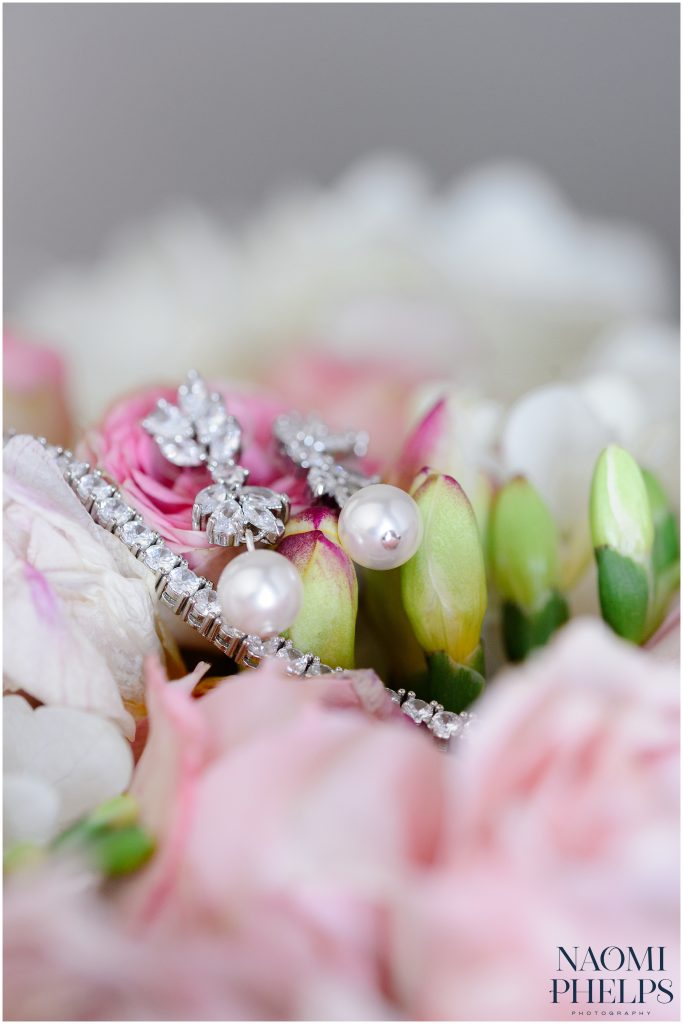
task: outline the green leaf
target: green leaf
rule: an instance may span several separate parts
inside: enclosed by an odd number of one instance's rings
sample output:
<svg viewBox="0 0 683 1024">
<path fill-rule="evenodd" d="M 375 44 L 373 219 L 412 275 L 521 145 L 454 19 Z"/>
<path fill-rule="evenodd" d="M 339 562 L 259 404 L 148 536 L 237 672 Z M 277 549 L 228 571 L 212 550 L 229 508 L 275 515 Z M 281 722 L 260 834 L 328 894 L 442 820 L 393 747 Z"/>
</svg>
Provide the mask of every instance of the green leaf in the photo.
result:
<svg viewBox="0 0 683 1024">
<path fill-rule="evenodd" d="M 544 646 L 558 628 L 567 622 L 569 615 L 568 603 L 560 593 L 554 591 L 539 611 L 528 613 L 519 605 L 511 601 L 504 602 L 502 608 L 502 623 L 504 646 L 509 659 L 516 662 L 524 660 L 533 649 Z"/>
<path fill-rule="evenodd" d="M 474 660 L 482 672 L 476 667 L 459 664 L 453 661 L 446 652 L 437 652 L 428 657 L 428 677 L 427 681 L 428 699 L 439 701 L 448 711 L 460 712 L 470 706 L 481 694 L 485 686 L 485 680 L 483 675 L 483 655 L 480 648 Z"/>
<path fill-rule="evenodd" d="M 631 559 L 608 547 L 596 548 L 600 604 L 603 618 L 617 634 L 636 643 L 641 643 L 645 638 L 647 630 L 649 595 L 648 576 L 643 566 Z"/>
</svg>

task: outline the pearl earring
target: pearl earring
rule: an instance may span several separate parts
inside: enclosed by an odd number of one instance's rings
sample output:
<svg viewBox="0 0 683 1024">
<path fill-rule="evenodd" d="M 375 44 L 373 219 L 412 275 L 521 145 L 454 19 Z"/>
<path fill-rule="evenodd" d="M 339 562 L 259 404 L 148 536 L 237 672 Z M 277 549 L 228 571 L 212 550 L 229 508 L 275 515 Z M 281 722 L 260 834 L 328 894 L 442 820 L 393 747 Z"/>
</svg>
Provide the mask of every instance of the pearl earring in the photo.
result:
<svg viewBox="0 0 683 1024">
<path fill-rule="evenodd" d="M 307 473 L 307 482 L 313 498 L 335 502 L 341 510 L 338 525 L 340 542 L 351 559 L 366 568 L 388 570 L 402 565 L 416 553 L 422 541 L 423 526 L 419 508 L 408 493 L 391 485 L 380 483 L 378 477 L 369 477 L 342 464 L 339 459 L 362 456 L 367 453 L 368 435 L 362 431 L 331 432 L 318 416 L 301 417 L 297 413 L 279 416 L 272 429 L 284 455 Z"/>
<path fill-rule="evenodd" d="M 209 544 L 228 547 L 245 545 L 249 551 L 232 561 L 223 572 L 217 587 L 217 595 L 222 609 L 228 620 L 246 633 L 266 637 L 278 634 L 293 624 L 303 603 L 303 586 L 297 571 L 287 559 L 272 550 L 256 549 L 256 544 L 275 545 L 283 536 L 290 509 L 289 497 L 267 488 L 246 485 L 248 470 L 237 463 L 241 447 L 242 431 L 237 419 L 228 413 L 220 395 L 209 392 L 204 380 L 192 370 L 185 383 L 178 388 L 176 406 L 163 399 L 142 422 L 143 429 L 154 438 L 161 453 L 172 464 L 181 467 L 208 467 L 214 482 L 196 495 L 191 516 L 194 530 L 205 530 Z"/>
</svg>

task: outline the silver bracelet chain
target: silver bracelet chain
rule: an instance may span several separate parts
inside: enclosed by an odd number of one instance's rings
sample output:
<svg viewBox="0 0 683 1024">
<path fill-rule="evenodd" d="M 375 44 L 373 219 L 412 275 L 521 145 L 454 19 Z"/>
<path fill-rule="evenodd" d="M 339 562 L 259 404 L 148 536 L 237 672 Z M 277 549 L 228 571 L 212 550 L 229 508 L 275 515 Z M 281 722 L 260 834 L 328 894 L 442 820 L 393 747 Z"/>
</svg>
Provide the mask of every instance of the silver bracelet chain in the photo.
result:
<svg viewBox="0 0 683 1024">
<path fill-rule="evenodd" d="M 36 439 L 55 461 L 63 476 L 95 523 L 117 537 L 154 576 L 156 598 L 220 651 L 241 666 L 256 668 L 267 658 L 280 659 L 287 673 L 294 676 L 316 677 L 331 674 L 342 677 L 346 670 L 325 665 L 316 655 L 299 650 L 284 635 L 266 639 L 246 634 L 223 621 L 219 602 L 211 582 L 190 569 L 186 561 L 174 553 L 134 508 L 130 506 L 115 484 L 100 470 L 76 459 L 71 451 L 48 443 L 44 437 Z M 418 725 L 428 728 L 436 740 L 445 746 L 468 728 L 474 716 L 467 712 L 457 713 L 447 711 L 437 701 L 427 702 L 416 697 L 413 691 L 385 689 L 405 715 Z M 4 437 L 5 444 L 15 435 L 11 430 Z"/>
</svg>

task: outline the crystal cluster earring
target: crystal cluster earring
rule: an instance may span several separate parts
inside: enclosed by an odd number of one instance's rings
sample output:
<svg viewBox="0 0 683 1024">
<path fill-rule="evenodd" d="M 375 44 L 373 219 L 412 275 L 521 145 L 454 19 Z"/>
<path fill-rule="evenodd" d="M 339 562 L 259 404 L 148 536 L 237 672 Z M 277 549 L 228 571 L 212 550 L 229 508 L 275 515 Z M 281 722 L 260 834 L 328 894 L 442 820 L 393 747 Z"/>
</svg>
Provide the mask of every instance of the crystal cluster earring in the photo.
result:
<svg viewBox="0 0 683 1024">
<path fill-rule="evenodd" d="M 208 467 L 214 482 L 197 493 L 193 504 L 192 523 L 194 530 L 206 531 L 209 544 L 228 547 L 249 544 L 250 535 L 254 543 L 276 544 L 281 538 L 290 512 L 289 497 L 265 487 L 247 486 L 248 470 L 237 463 L 241 450 L 242 431 L 237 419 L 228 413 L 220 393 L 210 393 L 204 381 L 195 371 L 190 371 L 185 383 L 178 388 L 176 406 L 161 398 L 155 408 L 142 422 L 142 426 L 155 440 L 161 452 L 168 461 L 179 467 Z"/>
<path fill-rule="evenodd" d="M 199 491 L 194 500 L 192 522 L 194 530 L 205 530 L 209 544 L 227 547 L 247 546 L 248 551 L 229 563 L 222 575 L 217 588 L 218 598 L 226 618 L 245 632 L 263 637 L 277 634 L 290 627 L 299 612 L 303 599 L 303 585 L 295 568 L 287 559 L 272 550 L 255 548 L 257 544 L 276 545 L 283 535 L 290 510 L 289 497 L 268 488 L 247 485 L 248 470 L 237 463 L 241 449 L 242 431 L 237 419 L 228 413 L 221 396 L 210 392 L 200 375 L 191 370 L 185 383 L 178 388 L 176 406 L 163 398 L 142 422 L 143 429 L 153 437 L 164 457 L 174 465 L 181 467 L 208 467 L 214 482 Z"/>
<path fill-rule="evenodd" d="M 422 540 L 423 526 L 419 510 L 413 498 L 406 492 L 394 486 L 380 483 L 378 477 L 369 477 L 344 464 L 344 459 L 366 455 L 369 436 L 365 432 L 347 431 L 334 434 L 318 416 L 303 417 L 293 413 L 279 416 L 274 425 L 273 431 L 283 453 L 301 470 L 307 472 L 307 484 L 314 499 L 332 501 L 341 509 L 338 526 L 340 542 L 352 560 L 367 568 L 385 570 L 401 566 L 415 554 Z"/>
</svg>

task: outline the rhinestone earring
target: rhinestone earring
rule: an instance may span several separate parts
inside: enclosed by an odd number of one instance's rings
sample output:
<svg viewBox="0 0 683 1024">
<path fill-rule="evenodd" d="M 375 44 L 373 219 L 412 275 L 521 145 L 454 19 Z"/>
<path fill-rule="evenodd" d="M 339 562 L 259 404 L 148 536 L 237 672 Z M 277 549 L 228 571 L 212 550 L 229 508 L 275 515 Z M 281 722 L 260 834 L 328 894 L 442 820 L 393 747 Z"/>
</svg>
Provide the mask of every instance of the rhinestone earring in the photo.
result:
<svg viewBox="0 0 683 1024">
<path fill-rule="evenodd" d="M 194 502 L 192 516 L 193 529 L 206 532 L 209 544 L 226 547 L 259 544 L 274 545 L 281 539 L 290 511 L 289 497 L 268 488 L 245 485 L 250 471 L 238 464 L 242 441 L 242 429 L 236 418 L 228 413 L 222 398 L 218 393 L 210 393 L 204 381 L 196 371 L 189 371 L 186 382 L 178 388 L 176 406 L 161 398 L 155 408 L 141 423 L 145 431 L 153 437 L 164 457 L 177 467 L 207 467 L 214 482 L 197 493 Z"/>
<path fill-rule="evenodd" d="M 265 637 L 276 635 L 291 627 L 303 603 L 303 585 L 296 569 L 286 558 L 272 550 L 256 549 L 256 544 L 276 545 L 283 535 L 290 511 L 289 497 L 267 488 L 246 485 L 248 470 L 237 463 L 241 448 L 242 430 L 236 418 L 228 413 L 221 396 L 210 392 L 200 375 L 192 370 L 177 392 L 177 406 L 161 398 L 155 408 L 142 422 L 143 429 L 154 438 L 163 456 L 174 465 L 181 467 L 208 467 L 214 482 L 195 496 L 191 521 L 195 530 L 205 530 L 209 544 L 227 547 L 246 545 L 248 551 L 231 561 L 222 574 L 217 587 L 217 595 L 225 617 L 245 633 Z"/>
<path fill-rule="evenodd" d="M 402 565 L 415 554 L 422 540 L 423 526 L 419 509 L 411 496 L 399 488 L 381 482 L 378 476 L 369 477 L 357 470 L 344 465 L 341 460 L 365 455 L 368 447 L 368 433 L 351 430 L 339 433 L 331 432 L 323 420 L 316 416 L 302 417 L 295 413 L 278 416 L 273 427 L 273 432 L 283 454 L 301 470 L 306 472 L 309 489 L 314 500 L 331 501 L 340 508 L 338 528 L 340 541 L 350 558 L 366 568 L 388 570 Z"/>
</svg>

